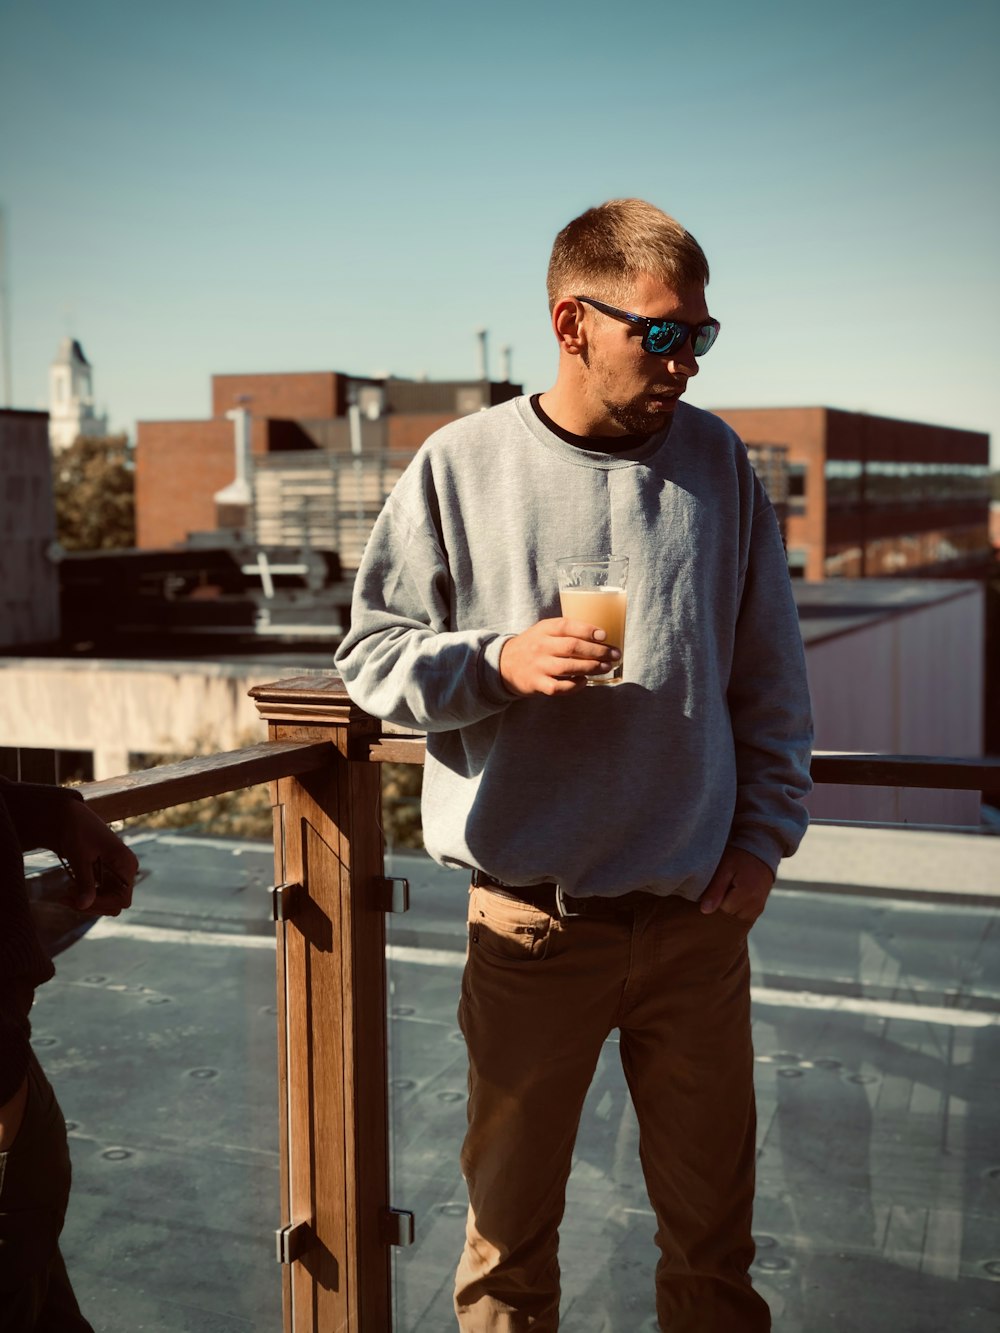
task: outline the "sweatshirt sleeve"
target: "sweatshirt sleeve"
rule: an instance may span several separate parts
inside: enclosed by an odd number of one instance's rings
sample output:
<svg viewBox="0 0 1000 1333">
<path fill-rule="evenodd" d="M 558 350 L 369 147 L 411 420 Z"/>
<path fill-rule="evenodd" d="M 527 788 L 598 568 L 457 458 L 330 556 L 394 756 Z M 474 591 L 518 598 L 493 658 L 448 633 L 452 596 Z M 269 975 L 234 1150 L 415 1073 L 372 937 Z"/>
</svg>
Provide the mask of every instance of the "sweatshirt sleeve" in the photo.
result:
<svg viewBox="0 0 1000 1333">
<path fill-rule="evenodd" d="M 444 731 L 472 724 L 507 707 L 517 697 L 507 689 L 499 673 L 499 654 L 508 635 L 484 629 L 455 631 L 452 623 L 453 589 L 448 562 L 429 514 L 415 519 L 393 491 L 373 529 L 356 579 L 349 630 L 336 653 L 335 662 L 352 700 L 377 718 L 428 731 Z"/>
<path fill-rule="evenodd" d="M 802 801 L 812 787 L 809 771 L 812 737 L 812 721 L 801 632 L 775 512 L 758 484 L 758 502 L 754 513 L 747 568 L 736 632 L 733 666 L 728 693 L 737 765 L 737 799 L 729 842 L 757 856 L 775 871 L 781 858 L 794 853 L 806 829 L 809 817 Z"/>
</svg>

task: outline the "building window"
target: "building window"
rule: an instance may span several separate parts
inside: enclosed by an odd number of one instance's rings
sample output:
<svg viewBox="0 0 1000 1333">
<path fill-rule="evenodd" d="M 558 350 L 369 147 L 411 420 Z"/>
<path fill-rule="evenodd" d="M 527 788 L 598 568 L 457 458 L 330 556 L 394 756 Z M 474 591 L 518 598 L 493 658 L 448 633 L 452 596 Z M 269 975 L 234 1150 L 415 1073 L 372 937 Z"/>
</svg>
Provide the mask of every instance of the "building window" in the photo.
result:
<svg viewBox="0 0 1000 1333">
<path fill-rule="evenodd" d="M 802 548 L 791 547 L 787 551 L 787 560 L 790 577 L 804 579 L 806 575 L 808 552 Z"/>
<path fill-rule="evenodd" d="M 825 479 L 827 503 L 830 506 L 846 506 L 859 504 L 862 492 L 862 464 L 859 460 L 827 459 L 825 465 Z"/>
<path fill-rule="evenodd" d="M 751 464 L 764 487 L 774 507 L 785 504 L 789 496 L 789 481 L 790 467 L 787 460 L 788 450 L 784 446 L 755 442 L 747 442 L 747 451 Z"/>
<path fill-rule="evenodd" d="M 866 500 L 872 504 L 911 505 L 938 505 L 951 503 L 985 501 L 988 497 L 988 465 L 941 462 L 901 462 L 889 460 L 870 460 L 864 470 Z"/>
<path fill-rule="evenodd" d="M 807 469 L 805 465 L 800 463 L 788 463 L 787 488 L 789 513 L 798 514 L 804 514 L 806 506 L 806 485 Z"/>
</svg>

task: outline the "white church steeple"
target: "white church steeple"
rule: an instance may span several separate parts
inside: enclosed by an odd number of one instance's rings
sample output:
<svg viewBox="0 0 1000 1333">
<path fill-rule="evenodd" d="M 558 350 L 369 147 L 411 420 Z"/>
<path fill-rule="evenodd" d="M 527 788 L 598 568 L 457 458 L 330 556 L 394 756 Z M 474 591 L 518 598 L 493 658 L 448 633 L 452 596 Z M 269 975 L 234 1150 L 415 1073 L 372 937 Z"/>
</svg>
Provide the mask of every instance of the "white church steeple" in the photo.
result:
<svg viewBox="0 0 1000 1333">
<path fill-rule="evenodd" d="M 107 418 L 95 415 L 92 382 L 92 368 L 77 340 L 66 336 L 61 341 L 57 356 L 50 366 L 49 423 L 50 443 L 53 450 L 58 453 L 73 443 L 78 436 L 100 436 L 107 433 Z"/>
</svg>

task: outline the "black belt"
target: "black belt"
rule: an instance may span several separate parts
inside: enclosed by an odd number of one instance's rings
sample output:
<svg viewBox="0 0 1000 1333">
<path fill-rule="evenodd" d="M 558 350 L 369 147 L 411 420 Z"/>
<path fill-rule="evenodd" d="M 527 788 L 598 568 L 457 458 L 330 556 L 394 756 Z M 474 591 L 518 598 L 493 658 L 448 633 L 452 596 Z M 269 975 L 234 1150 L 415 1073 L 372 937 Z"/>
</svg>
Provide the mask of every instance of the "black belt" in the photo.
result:
<svg viewBox="0 0 1000 1333">
<path fill-rule="evenodd" d="M 472 885 L 487 890 L 499 897 L 535 907 L 554 917 L 588 916 L 593 917 L 613 917 L 633 914 L 638 906 L 650 901 L 654 896 L 640 891 L 617 897 L 588 896 L 584 897 L 572 897 L 563 893 L 556 882 L 548 882 L 527 886 L 514 886 L 498 880 L 478 869 L 472 872 Z"/>
</svg>

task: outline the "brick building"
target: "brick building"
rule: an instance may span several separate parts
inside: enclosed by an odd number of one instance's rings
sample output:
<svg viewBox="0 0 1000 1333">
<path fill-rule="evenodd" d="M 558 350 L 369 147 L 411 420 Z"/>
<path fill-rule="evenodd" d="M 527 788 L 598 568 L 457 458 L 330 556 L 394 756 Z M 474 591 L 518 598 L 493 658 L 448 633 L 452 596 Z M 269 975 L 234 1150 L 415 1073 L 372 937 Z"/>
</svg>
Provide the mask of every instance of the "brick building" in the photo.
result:
<svg viewBox="0 0 1000 1333">
<path fill-rule="evenodd" d="M 712 410 L 742 435 L 756 464 L 765 457 L 773 473 L 776 450 L 782 456 L 780 494 L 772 496 L 781 506 L 790 568 L 793 575 L 815 581 L 836 577 L 977 573 L 989 567 L 992 557 L 989 530 L 989 436 L 984 433 L 819 407 Z"/>
<path fill-rule="evenodd" d="M 0 650 L 57 639 L 59 631 L 59 599 L 57 566 L 52 557 L 56 533 L 49 434 L 49 418 L 46 412 L 0 409 Z"/>
<path fill-rule="evenodd" d="M 220 500 L 236 473 L 233 413 L 242 409 L 248 414 L 250 508 L 241 519 L 250 540 L 263 545 L 336 549 L 346 570 L 355 569 L 372 522 L 403 468 L 430 433 L 459 417 L 517 396 L 520 385 L 484 380 L 439 382 L 362 378 L 336 372 L 214 375 L 210 420 L 139 422 L 136 452 L 137 546 L 156 549 L 184 543 L 189 534 L 241 523 Z M 979 573 L 990 564 L 988 436 L 983 433 L 822 408 L 712 409 L 741 434 L 779 512 L 793 575 L 815 581 L 835 577 Z"/>
<path fill-rule="evenodd" d="M 354 567 L 369 525 L 403 466 L 433 431 L 457 418 L 517 396 L 522 386 L 496 381 L 415 381 L 356 377 L 336 372 L 216 375 L 212 379 L 212 416 L 208 420 L 139 422 L 136 449 L 136 504 L 137 546 L 146 548 L 167 547 L 184 542 L 190 533 L 211 530 L 225 523 L 216 496 L 232 482 L 236 471 L 233 421 L 226 416 L 241 409 L 249 413 L 250 480 L 254 507 L 245 519 L 257 540 L 270 545 L 336 546 L 346 567 Z M 352 429 L 350 407 L 357 406 Z"/>
</svg>

